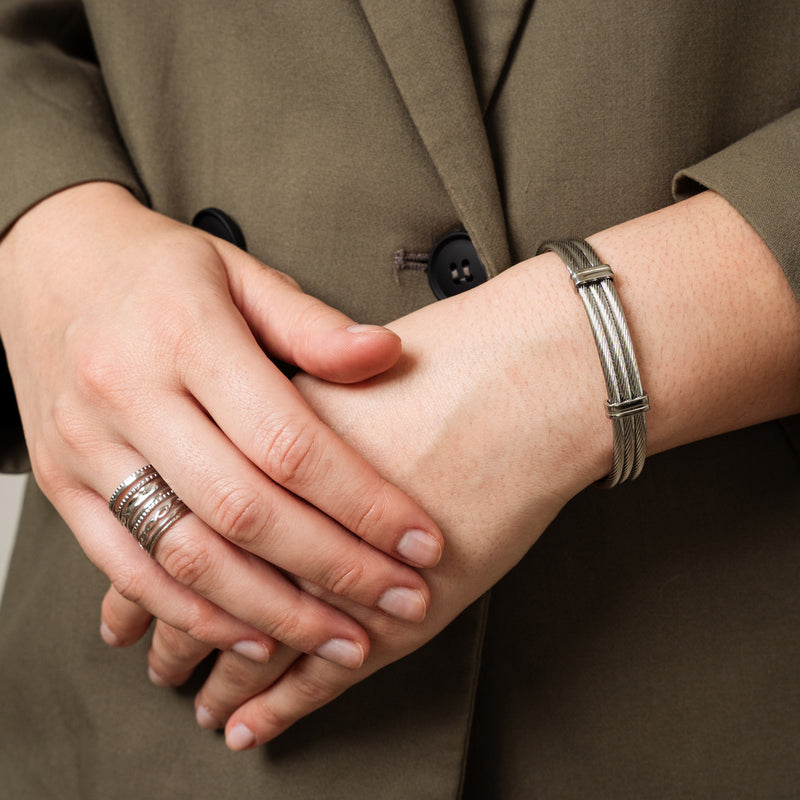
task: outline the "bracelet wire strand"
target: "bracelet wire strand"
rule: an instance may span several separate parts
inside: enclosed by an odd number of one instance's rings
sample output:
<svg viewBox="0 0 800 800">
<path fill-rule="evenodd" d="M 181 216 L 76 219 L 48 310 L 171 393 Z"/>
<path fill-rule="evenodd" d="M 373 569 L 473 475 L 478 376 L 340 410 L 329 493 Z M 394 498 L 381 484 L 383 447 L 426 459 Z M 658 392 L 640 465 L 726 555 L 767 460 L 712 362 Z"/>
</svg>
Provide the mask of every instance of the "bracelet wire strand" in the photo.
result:
<svg viewBox="0 0 800 800">
<path fill-rule="evenodd" d="M 603 262 L 589 243 L 582 239 L 547 240 L 540 245 L 538 252 L 552 251 L 561 258 L 569 272 L 576 290 L 583 302 L 594 338 L 608 393 L 606 411 L 612 423 L 613 435 L 612 465 L 608 475 L 597 484 L 609 488 L 628 480 L 633 480 L 641 474 L 646 455 L 647 437 L 645 414 L 650 408 L 648 395 L 643 390 L 637 361 L 630 334 L 614 283 L 614 271 Z"/>
</svg>

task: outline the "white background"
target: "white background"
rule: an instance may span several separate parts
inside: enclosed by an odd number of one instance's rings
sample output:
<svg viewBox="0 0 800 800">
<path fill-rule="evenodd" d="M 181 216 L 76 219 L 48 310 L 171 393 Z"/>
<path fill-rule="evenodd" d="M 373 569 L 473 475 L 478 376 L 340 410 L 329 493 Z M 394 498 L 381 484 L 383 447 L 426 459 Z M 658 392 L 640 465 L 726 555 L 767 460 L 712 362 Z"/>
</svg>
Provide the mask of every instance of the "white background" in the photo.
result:
<svg viewBox="0 0 800 800">
<path fill-rule="evenodd" d="M 0 475 L 0 596 L 5 580 L 8 561 L 13 543 L 23 490 L 27 476 L 14 476 Z"/>
</svg>

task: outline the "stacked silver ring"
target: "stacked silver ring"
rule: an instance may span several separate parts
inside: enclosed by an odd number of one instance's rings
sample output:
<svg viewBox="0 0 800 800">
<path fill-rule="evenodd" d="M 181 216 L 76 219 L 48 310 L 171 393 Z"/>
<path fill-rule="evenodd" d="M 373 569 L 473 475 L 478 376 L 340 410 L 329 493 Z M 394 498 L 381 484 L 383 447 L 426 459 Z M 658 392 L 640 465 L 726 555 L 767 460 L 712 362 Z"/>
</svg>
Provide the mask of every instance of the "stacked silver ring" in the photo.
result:
<svg viewBox="0 0 800 800">
<path fill-rule="evenodd" d="M 176 495 L 152 465 L 146 465 L 130 475 L 116 488 L 109 501 L 109 507 L 121 524 L 126 527 L 144 550 L 152 556 L 154 547 L 161 537 L 179 520 L 189 512 L 188 508 Z"/>
<path fill-rule="evenodd" d="M 584 239 L 544 241 L 537 252 L 551 251 L 557 254 L 567 267 L 577 291 L 585 306 L 596 344 L 609 395 L 607 403 L 607 413 L 613 423 L 613 454 L 611 471 L 598 485 L 610 488 L 626 480 L 633 480 L 641 473 L 646 456 L 647 438 L 645 413 L 650 408 L 648 396 L 643 390 L 629 331 L 613 282 L 614 274 L 608 265 L 603 264 L 597 253 Z"/>
</svg>

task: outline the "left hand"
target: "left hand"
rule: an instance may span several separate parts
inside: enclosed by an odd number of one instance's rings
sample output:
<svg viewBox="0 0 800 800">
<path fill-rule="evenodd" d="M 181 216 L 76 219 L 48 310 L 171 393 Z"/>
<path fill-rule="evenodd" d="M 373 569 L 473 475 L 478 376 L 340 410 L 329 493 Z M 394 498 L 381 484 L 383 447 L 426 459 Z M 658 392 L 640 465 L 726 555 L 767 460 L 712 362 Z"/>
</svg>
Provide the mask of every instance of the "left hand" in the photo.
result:
<svg viewBox="0 0 800 800">
<path fill-rule="evenodd" d="M 0 243 L 0 329 L 35 477 L 88 556 L 122 595 L 213 647 L 241 649 L 266 661 L 279 641 L 356 667 L 370 649 L 366 632 L 339 610 L 299 591 L 284 573 L 302 576 L 350 599 L 416 620 L 427 611 L 428 589 L 412 566 L 429 566 L 439 559 L 440 535 L 427 515 L 381 476 L 315 416 L 296 389 L 266 357 L 266 351 L 324 379 L 351 381 L 375 375 L 396 362 L 402 344 L 392 332 L 372 326 L 355 326 L 347 316 L 303 292 L 293 280 L 230 244 L 142 206 L 124 187 L 100 181 L 72 186 L 42 200 L 20 217 Z M 123 497 L 126 525 L 154 546 L 151 560 L 113 518 L 106 498 L 144 463 L 155 468 Z M 172 488 L 193 513 L 178 518 Z"/>
</svg>

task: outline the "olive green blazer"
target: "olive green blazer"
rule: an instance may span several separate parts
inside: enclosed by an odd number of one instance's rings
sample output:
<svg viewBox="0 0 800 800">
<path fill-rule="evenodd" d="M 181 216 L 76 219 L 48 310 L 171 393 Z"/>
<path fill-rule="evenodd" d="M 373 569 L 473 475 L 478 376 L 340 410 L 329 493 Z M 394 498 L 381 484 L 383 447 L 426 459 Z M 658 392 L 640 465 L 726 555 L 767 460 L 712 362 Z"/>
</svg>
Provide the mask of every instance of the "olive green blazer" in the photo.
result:
<svg viewBox="0 0 800 800">
<path fill-rule="evenodd" d="M 534 251 L 541 239 L 594 232 L 709 186 L 725 195 L 762 235 L 800 295 L 800 3 L 739 0 L 693 3 L 676 0 L 394 0 L 86 1 L 3 0 L 0 9 L 0 232 L 38 200 L 66 186 L 92 179 L 116 180 L 161 212 L 187 222 L 202 207 L 219 206 L 239 221 L 252 254 L 296 277 L 304 288 L 364 322 L 384 322 L 434 300 L 425 274 L 394 254 L 429 251 L 440 235 L 462 227 L 469 233 L 491 277 Z M 104 582 L 34 485 L 29 489 L 0 619 L 0 786 L 15 798 L 498 798 L 789 797 L 798 794 L 800 715 L 800 437 L 795 419 L 729 434 L 655 457 L 638 483 L 609 493 L 590 489 L 571 502 L 518 567 L 428 646 L 369 679 L 265 748 L 237 755 L 193 723 L 192 690 L 159 691 L 145 680 L 144 646 L 113 652 L 96 635 Z M 6 468 L 25 466 L 10 390 L 4 391 L 2 454 Z"/>
</svg>

